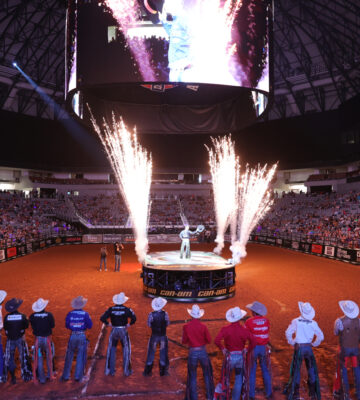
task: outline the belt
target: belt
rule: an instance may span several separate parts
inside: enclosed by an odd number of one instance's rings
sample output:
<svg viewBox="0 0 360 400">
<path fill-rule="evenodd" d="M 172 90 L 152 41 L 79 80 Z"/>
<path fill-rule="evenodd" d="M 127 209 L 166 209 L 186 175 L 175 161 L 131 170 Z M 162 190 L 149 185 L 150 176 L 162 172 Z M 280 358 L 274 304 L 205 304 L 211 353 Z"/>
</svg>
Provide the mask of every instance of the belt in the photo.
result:
<svg viewBox="0 0 360 400">
<path fill-rule="evenodd" d="M 312 346 L 311 345 L 311 343 L 297 343 L 296 345 L 300 347 Z"/>
<path fill-rule="evenodd" d="M 122 328 L 123 329 L 127 327 L 128 326 L 112 326 L 113 329 Z"/>
<path fill-rule="evenodd" d="M 76 334 L 74 335 L 81 334 L 85 334 L 85 331 L 72 331 L 71 335 L 72 334 Z"/>
<path fill-rule="evenodd" d="M 195 351 L 204 350 L 205 348 L 205 346 L 201 346 L 197 347 L 190 347 L 190 349 L 188 350 Z"/>
<path fill-rule="evenodd" d="M 243 350 L 238 350 L 240 351 L 231 351 L 228 353 L 233 354 L 243 354 Z"/>
</svg>

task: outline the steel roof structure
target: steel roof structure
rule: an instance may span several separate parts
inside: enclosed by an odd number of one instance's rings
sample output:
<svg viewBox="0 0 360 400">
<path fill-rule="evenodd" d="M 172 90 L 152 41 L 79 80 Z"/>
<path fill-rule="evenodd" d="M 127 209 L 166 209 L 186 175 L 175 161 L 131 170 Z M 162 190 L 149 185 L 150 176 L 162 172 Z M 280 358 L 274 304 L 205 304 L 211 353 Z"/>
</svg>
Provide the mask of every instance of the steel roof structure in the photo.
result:
<svg viewBox="0 0 360 400">
<path fill-rule="evenodd" d="M 273 104 L 267 118 L 274 119 L 295 116 L 335 109 L 346 100 L 360 93 L 360 5 L 358 0 L 274 0 L 274 39 L 273 49 L 274 71 L 274 93 Z M 31 86 L 12 65 L 13 60 L 51 97 L 60 104 L 64 104 L 65 44 L 66 0 L 0 0 L 0 109 L 47 118 L 57 118 L 56 113 L 45 104 Z"/>
</svg>

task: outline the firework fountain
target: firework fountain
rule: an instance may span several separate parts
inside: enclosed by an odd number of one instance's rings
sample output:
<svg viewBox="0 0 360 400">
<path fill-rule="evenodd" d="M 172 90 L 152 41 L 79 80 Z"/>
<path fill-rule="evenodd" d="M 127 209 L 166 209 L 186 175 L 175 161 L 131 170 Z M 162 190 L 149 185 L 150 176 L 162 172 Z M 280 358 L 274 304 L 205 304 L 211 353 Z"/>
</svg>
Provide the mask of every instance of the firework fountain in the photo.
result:
<svg viewBox="0 0 360 400">
<path fill-rule="evenodd" d="M 151 156 L 138 142 L 135 129 L 133 134 L 129 131 L 121 118 L 117 121 L 113 113 L 111 126 L 104 120 L 103 130 L 102 131 L 92 114 L 91 121 L 104 147 L 116 177 L 120 191 L 128 209 L 135 235 L 135 249 L 140 262 L 144 261 L 148 248 L 148 243 L 147 234 L 149 210 L 149 202 L 152 173 L 152 163 Z"/>
<path fill-rule="evenodd" d="M 236 233 L 236 220 L 237 198 L 237 190 L 239 183 L 239 162 L 238 158 L 235 154 L 234 144 L 230 135 L 226 137 L 216 139 L 212 138 L 213 150 L 207 147 L 209 154 L 209 162 L 213 188 L 215 213 L 217 226 L 217 236 L 215 240 L 217 244 L 214 250 L 215 254 L 220 254 L 224 246 L 224 235 L 231 222 L 231 232 L 235 241 Z"/>
</svg>

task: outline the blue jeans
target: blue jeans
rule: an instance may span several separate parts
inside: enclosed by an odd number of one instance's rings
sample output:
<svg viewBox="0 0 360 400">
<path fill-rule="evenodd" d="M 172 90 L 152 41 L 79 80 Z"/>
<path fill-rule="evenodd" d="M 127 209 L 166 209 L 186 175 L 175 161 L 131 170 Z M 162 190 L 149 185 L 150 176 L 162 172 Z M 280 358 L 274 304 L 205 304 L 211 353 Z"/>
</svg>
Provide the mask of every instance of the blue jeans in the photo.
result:
<svg viewBox="0 0 360 400">
<path fill-rule="evenodd" d="M 120 271 L 121 259 L 121 255 L 115 255 L 115 271 Z"/>
<path fill-rule="evenodd" d="M 234 385 L 232 391 L 232 400 L 240 400 L 243 378 L 244 368 L 244 364 L 243 355 L 240 353 L 233 353 L 235 354 L 230 353 L 230 372 L 235 369 L 235 378 Z"/>
<path fill-rule="evenodd" d="M 73 359 L 75 352 L 77 353 L 76 358 L 75 376 L 75 380 L 79 381 L 83 378 L 85 366 L 87 358 L 87 341 L 85 333 L 77 334 L 72 333 L 69 338 L 64 367 L 62 377 L 65 381 L 69 379 Z"/>
<path fill-rule="evenodd" d="M 255 396 L 256 376 L 257 362 L 258 360 L 261 368 L 265 389 L 266 398 L 272 394 L 271 379 L 270 373 L 267 366 L 266 357 L 266 345 L 257 345 L 253 351 L 253 359 L 254 359 L 252 367 L 250 371 L 249 384 L 249 396 L 254 398 Z"/>
<path fill-rule="evenodd" d="M 4 357 L 2 344 L 1 333 L 0 334 L 0 382 L 6 381 L 5 380 L 6 378 L 4 377 L 5 373 L 4 368 Z"/>
<path fill-rule="evenodd" d="M 161 366 L 168 367 L 169 363 L 168 356 L 168 340 L 166 335 L 164 336 L 151 335 L 150 339 L 149 339 L 147 356 L 146 365 L 152 365 L 154 361 L 155 353 L 157 347 L 159 344 L 160 350 L 159 349 L 160 354 L 160 359 L 159 363 Z"/>
<path fill-rule="evenodd" d="M 102 266 L 104 266 L 104 269 L 107 270 L 107 261 L 106 257 L 101 257 L 100 260 L 100 270 L 102 270 Z"/>
<path fill-rule="evenodd" d="M 358 365 L 355 367 L 353 367 L 353 372 L 355 381 L 356 393 L 357 399 L 360 399 L 360 366 Z M 348 374 L 347 369 L 345 363 L 345 359 L 342 365 L 342 377 L 345 393 L 349 393 L 349 385 Z M 342 358 L 354 356 L 357 357 L 359 356 L 359 348 L 342 348 L 341 354 Z"/>
<path fill-rule="evenodd" d="M 214 388 L 212 368 L 210 360 L 208 355 L 205 349 L 199 350 L 194 350 L 190 349 L 188 359 L 188 372 L 187 387 L 186 400 L 198 400 L 197 387 L 197 367 L 199 362 L 201 366 L 203 371 L 204 378 L 206 389 L 206 399 L 213 399 L 214 392 Z"/>
<path fill-rule="evenodd" d="M 37 360 L 37 370 L 38 378 L 41 383 L 46 383 L 46 378 L 49 379 L 50 377 L 50 372 L 53 368 L 52 361 L 52 353 L 51 342 L 49 338 L 45 337 L 40 337 L 36 337 L 38 349 Z M 47 373 L 46 377 L 45 377 L 43 356 L 45 356 L 47 367 Z"/>
<path fill-rule="evenodd" d="M 305 362 L 308 373 L 308 379 L 310 384 L 314 384 L 316 380 L 315 371 L 314 365 L 311 365 L 310 361 L 309 361 L 312 356 L 313 358 L 313 354 L 312 347 L 310 344 L 305 346 L 300 346 L 299 350 L 300 350 L 301 359 L 305 359 Z M 297 368 L 295 372 L 294 373 L 294 381 L 296 385 L 300 385 L 300 376 L 301 368 Z"/>
<path fill-rule="evenodd" d="M 7 368 L 10 373 L 14 372 L 16 368 L 15 359 L 15 353 L 17 347 L 19 354 L 20 358 L 21 366 L 23 366 L 25 359 L 24 361 L 24 356 L 22 348 L 22 343 L 23 339 L 21 337 L 20 339 L 14 340 L 10 340 L 8 339 L 10 347 L 9 348 L 10 353 L 7 365 Z"/>
<path fill-rule="evenodd" d="M 110 334 L 107 352 L 107 355 L 105 369 L 105 375 L 115 375 L 116 355 L 116 351 L 118 342 L 120 341 L 122 345 L 123 355 L 123 372 L 126 377 L 132 374 L 131 365 L 131 344 L 128 333 L 126 328 L 113 327 L 113 328 Z"/>
</svg>

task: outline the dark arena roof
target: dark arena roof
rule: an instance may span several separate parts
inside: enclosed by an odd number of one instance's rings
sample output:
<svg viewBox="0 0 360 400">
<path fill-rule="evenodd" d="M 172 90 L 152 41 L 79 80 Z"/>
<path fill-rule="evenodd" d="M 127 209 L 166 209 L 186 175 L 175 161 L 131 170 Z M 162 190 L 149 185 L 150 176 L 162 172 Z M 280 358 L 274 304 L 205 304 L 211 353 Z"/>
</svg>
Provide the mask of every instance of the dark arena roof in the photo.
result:
<svg viewBox="0 0 360 400">
<path fill-rule="evenodd" d="M 360 6 L 357 0 L 312 0 L 279 0 L 274 2 L 273 12 L 274 16 L 271 55 L 273 67 L 272 94 L 268 110 L 259 121 L 238 131 L 231 132 L 236 142 L 240 156 L 251 163 L 280 161 L 280 166 L 291 168 L 326 162 L 342 162 L 351 159 L 359 159 L 360 59 Z M 5 166 L 61 170 L 71 169 L 92 170 L 110 170 L 99 141 L 91 130 L 67 118 L 62 108 L 50 106 L 43 100 L 12 64 L 14 60 L 51 99 L 61 106 L 65 107 L 65 39 L 65 21 L 67 2 L 58 0 L 39 1 L 35 0 L 3 1 L 0 11 L 0 110 L 1 138 L 0 165 Z M 170 132 L 162 135 L 153 134 L 141 135 L 140 140 L 153 154 L 156 165 L 160 168 L 187 167 L 201 169 L 208 164 L 204 144 L 210 141 L 209 135 Z"/>
</svg>

